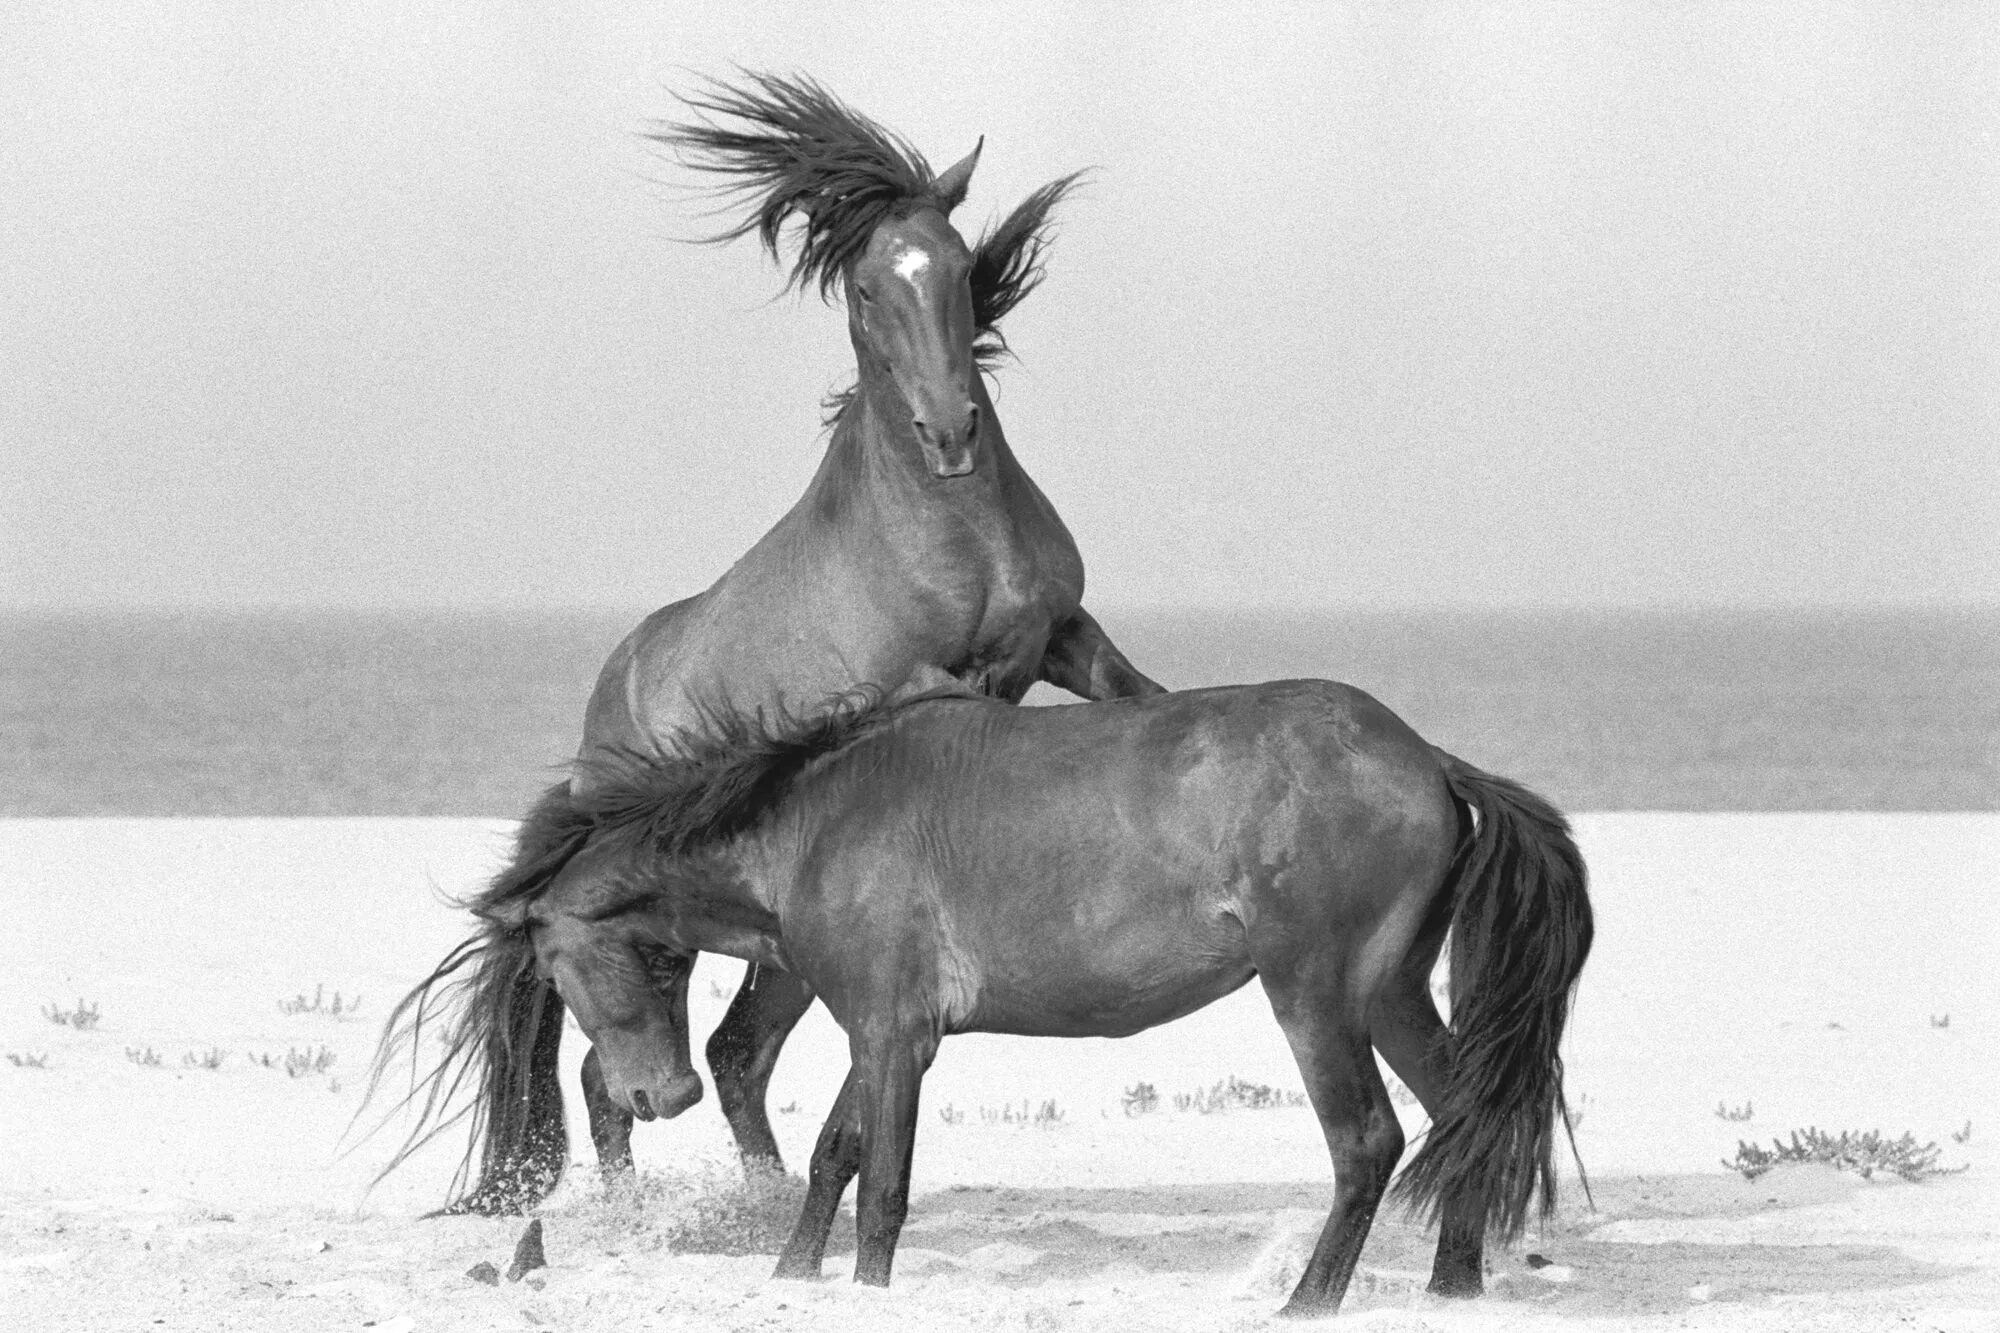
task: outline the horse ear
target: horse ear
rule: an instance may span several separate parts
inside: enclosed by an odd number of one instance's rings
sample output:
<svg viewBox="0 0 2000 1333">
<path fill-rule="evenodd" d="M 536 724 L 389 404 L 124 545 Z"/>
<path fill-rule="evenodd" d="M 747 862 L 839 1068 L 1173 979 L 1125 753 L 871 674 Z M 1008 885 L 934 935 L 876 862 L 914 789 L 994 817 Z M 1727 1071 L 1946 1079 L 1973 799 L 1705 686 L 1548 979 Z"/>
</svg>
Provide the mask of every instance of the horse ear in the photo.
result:
<svg viewBox="0 0 2000 1333">
<path fill-rule="evenodd" d="M 935 178 L 930 190 L 938 202 L 940 209 L 948 215 L 963 202 L 969 189 L 970 180 L 978 162 L 983 146 L 983 134 L 971 153 Z"/>
</svg>

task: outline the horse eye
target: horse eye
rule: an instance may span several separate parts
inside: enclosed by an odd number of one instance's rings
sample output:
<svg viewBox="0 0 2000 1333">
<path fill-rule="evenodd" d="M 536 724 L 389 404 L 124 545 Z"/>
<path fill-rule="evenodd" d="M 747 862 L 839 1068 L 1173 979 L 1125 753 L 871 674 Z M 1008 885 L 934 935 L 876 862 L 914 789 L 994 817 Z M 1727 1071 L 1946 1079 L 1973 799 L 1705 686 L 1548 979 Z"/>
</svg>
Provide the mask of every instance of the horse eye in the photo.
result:
<svg viewBox="0 0 2000 1333">
<path fill-rule="evenodd" d="M 869 290 L 864 286 L 857 283 L 855 289 L 861 301 L 865 305 L 872 304 L 874 299 Z"/>
</svg>

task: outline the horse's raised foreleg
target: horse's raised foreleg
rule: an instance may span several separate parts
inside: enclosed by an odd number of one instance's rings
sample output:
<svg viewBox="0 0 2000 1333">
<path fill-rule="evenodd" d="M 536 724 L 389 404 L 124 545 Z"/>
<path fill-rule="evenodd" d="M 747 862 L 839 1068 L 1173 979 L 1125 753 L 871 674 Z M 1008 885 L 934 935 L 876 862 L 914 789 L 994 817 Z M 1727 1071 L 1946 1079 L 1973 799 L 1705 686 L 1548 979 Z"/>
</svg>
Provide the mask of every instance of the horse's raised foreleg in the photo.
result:
<svg viewBox="0 0 2000 1333">
<path fill-rule="evenodd" d="M 1428 975 L 1436 950 L 1426 953 L 1420 953 L 1377 1001 L 1372 1024 L 1373 1042 L 1398 1076 L 1408 1085 L 1428 1114 L 1435 1116 L 1448 1082 L 1453 1044 L 1428 990 Z M 1483 1290 L 1484 1201 L 1455 1196 L 1446 1198 L 1439 1209 L 1440 1234 L 1428 1291 L 1447 1297 L 1477 1297 Z"/>
<path fill-rule="evenodd" d="M 936 1040 L 920 1037 L 891 1038 L 879 1049 L 865 1051 L 854 1067 L 861 1080 L 859 1091 L 862 1144 L 856 1200 L 857 1252 L 854 1281 L 882 1287 L 889 1284 L 896 1245 L 907 1216 L 909 1187 L 921 1081 L 936 1051 Z"/>
<path fill-rule="evenodd" d="M 607 1178 L 631 1174 L 634 1168 L 631 1146 L 631 1133 L 635 1117 L 611 1098 L 602 1071 L 599 1055 L 594 1046 L 585 1054 L 580 1073 L 581 1087 L 588 1115 L 590 1133 L 601 1171 Z"/>
<path fill-rule="evenodd" d="M 807 1195 L 792 1235 L 780 1256 L 774 1278 L 817 1279 L 820 1275 L 824 1249 L 842 1196 L 860 1164 L 862 1147 L 857 1071 L 852 1068 L 822 1129 L 810 1160 Z"/>
<path fill-rule="evenodd" d="M 723 1019 L 707 1043 L 706 1052 L 720 1105 L 744 1161 L 783 1165 L 768 1116 L 766 1098 L 769 1081 L 783 1043 L 813 1003 L 812 989 L 797 976 L 773 967 L 752 965 Z"/>
<path fill-rule="evenodd" d="M 1333 1205 L 1307 1265 L 1281 1315 L 1322 1316 L 1335 1313 L 1347 1289 L 1374 1216 L 1404 1146 L 1404 1137 L 1374 1059 L 1364 1014 L 1352 1012 L 1345 985 L 1300 986 L 1264 975 L 1265 987 L 1294 1054 L 1330 1150 L 1336 1178 Z"/>
<path fill-rule="evenodd" d="M 1072 616 L 1058 624 L 1052 633 L 1039 671 L 1040 679 L 1088 700 L 1095 701 L 1166 693 L 1165 689 L 1136 669 L 1088 612 L 1079 607 Z"/>
</svg>

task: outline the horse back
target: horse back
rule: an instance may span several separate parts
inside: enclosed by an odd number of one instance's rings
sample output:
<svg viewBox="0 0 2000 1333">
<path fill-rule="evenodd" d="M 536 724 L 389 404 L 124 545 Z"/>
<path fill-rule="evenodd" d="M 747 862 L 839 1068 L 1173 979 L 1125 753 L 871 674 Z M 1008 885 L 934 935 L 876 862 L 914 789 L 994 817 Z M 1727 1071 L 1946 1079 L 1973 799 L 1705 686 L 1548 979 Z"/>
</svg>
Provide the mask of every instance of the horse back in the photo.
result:
<svg viewBox="0 0 2000 1333">
<path fill-rule="evenodd" d="M 787 946 L 816 956 L 814 982 L 839 1017 L 847 990 L 926 997 L 948 1028 L 1056 1035 L 1123 1035 L 1197 1009 L 1294 952 L 1329 951 L 1376 972 L 1386 955 L 1407 947 L 1442 885 L 1457 833 L 1457 815 L 1434 752 L 1391 712 L 1360 691 L 1326 682 L 1281 682 L 1064 707 L 1017 710 L 953 701 L 914 705 L 881 735 L 862 741 L 802 793 L 804 860 L 783 925 Z"/>
</svg>

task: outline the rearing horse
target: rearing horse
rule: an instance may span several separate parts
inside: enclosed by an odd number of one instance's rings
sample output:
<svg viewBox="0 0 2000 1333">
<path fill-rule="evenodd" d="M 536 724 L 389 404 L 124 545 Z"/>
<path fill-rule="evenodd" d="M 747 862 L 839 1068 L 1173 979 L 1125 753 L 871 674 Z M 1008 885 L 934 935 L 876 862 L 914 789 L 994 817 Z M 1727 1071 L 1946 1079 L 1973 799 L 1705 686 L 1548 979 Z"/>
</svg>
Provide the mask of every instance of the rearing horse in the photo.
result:
<svg viewBox="0 0 2000 1333">
<path fill-rule="evenodd" d="M 652 613 L 608 658 L 588 704 L 576 778 L 547 792 L 524 820 L 498 886 L 535 886 L 557 873 L 589 840 L 591 821 L 581 814 L 601 756 L 670 756 L 716 712 L 795 714 L 868 681 L 892 700 L 945 690 L 1018 701 L 1037 679 L 1095 701 L 1163 692 L 1124 657 L 1081 605 L 1085 571 L 1070 533 L 1011 452 L 980 372 L 1005 349 L 998 322 L 1040 282 L 1050 214 L 1077 181 L 1073 174 L 1042 186 L 969 247 L 948 218 L 965 197 L 980 149 L 936 175 L 916 150 L 806 78 L 751 74 L 683 100 L 695 116 L 651 135 L 751 207 L 718 241 L 754 233 L 776 260 L 791 222 L 796 250 L 788 285 L 844 296 L 858 380 L 838 404 L 825 456 L 804 496 L 708 590 Z M 391 1014 L 374 1067 L 379 1082 L 394 1052 L 451 1009 L 445 1055 L 405 1097 L 422 1108 L 417 1128 L 387 1169 L 468 1113 L 472 1140 L 453 1191 L 477 1155 L 479 1179 L 444 1211 L 500 1214 L 530 1207 L 553 1189 L 568 1156 L 557 1061 L 563 1002 L 517 955 L 488 951 L 477 937 L 446 958 Z M 754 968 L 706 1048 L 720 1103 L 745 1157 L 779 1159 L 763 1102 L 777 1052 L 814 997 L 795 976 Z M 631 1113 L 609 1099 L 594 1050 L 582 1072 L 594 1143 L 604 1166 L 629 1165 Z M 472 1106 L 447 1118 L 443 1112 L 467 1081 L 477 1084 Z M 643 1107 L 647 1119 L 685 1108 Z"/>
</svg>

